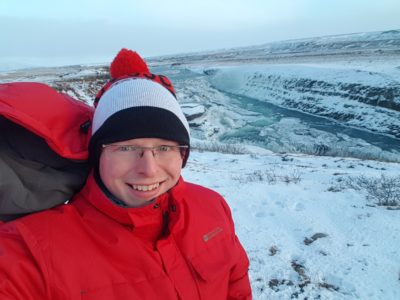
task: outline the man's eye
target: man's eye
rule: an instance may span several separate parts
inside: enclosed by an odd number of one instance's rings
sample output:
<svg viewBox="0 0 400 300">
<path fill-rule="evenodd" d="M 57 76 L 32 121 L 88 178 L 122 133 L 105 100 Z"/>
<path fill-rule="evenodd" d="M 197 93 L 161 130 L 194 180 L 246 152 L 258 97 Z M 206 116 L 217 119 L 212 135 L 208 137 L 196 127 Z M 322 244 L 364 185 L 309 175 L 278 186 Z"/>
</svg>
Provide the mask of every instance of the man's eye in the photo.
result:
<svg viewBox="0 0 400 300">
<path fill-rule="evenodd" d="M 127 145 L 128 146 L 122 146 L 118 147 L 118 151 L 126 152 L 127 151 L 135 151 L 136 149 L 136 147 Z"/>
<path fill-rule="evenodd" d="M 158 150 L 161 152 L 166 152 L 170 150 L 171 148 L 171 146 L 163 145 L 162 145 L 158 147 Z"/>
</svg>

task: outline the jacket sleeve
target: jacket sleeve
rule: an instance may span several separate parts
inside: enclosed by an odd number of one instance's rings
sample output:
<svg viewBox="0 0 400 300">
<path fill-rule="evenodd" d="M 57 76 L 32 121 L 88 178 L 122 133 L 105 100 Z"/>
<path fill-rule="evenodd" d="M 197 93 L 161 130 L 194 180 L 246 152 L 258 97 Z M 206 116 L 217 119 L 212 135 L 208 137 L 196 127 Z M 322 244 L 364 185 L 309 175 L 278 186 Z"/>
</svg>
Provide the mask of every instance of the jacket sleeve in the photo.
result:
<svg viewBox="0 0 400 300">
<path fill-rule="evenodd" d="M 0 299 L 5 300 L 17 300 L 21 299 L 28 300 L 47 299 L 46 295 L 46 291 L 43 271 L 40 268 L 35 258 L 34 251 L 35 245 L 28 246 L 14 221 L 6 224 L 0 225 Z"/>
<path fill-rule="evenodd" d="M 252 295 L 248 272 L 249 268 L 249 260 L 245 251 L 238 238 L 235 233 L 234 224 L 231 213 L 230 209 L 227 203 L 223 199 L 222 204 L 229 220 L 231 225 L 232 233 L 234 234 L 235 242 L 235 250 L 237 253 L 237 258 L 236 263 L 231 270 L 229 286 L 228 295 L 228 300 L 252 300 Z"/>
</svg>

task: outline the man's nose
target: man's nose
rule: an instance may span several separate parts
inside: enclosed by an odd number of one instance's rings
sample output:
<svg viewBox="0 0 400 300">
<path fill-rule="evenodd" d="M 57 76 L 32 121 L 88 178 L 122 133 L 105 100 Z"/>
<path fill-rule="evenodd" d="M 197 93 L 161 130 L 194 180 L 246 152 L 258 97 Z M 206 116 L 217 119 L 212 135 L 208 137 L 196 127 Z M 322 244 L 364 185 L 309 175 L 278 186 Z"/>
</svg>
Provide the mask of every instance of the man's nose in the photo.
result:
<svg viewBox="0 0 400 300">
<path fill-rule="evenodd" d="M 138 162 L 136 166 L 138 172 L 141 174 L 148 176 L 152 176 L 156 174 L 157 167 L 157 163 L 156 159 L 153 154 L 152 150 L 148 149 L 145 149 L 138 160 Z"/>
</svg>

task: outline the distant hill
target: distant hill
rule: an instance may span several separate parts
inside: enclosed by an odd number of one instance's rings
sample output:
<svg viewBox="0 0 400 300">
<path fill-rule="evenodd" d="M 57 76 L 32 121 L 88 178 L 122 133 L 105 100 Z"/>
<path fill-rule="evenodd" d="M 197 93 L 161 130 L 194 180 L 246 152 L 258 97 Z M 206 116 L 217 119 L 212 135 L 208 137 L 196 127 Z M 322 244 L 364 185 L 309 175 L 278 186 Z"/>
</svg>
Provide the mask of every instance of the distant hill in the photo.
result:
<svg viewBox="0 0 400 300">
<path fill-rule="evenodd" d="M 261 45 L 194 53 L 179 54 L 166 56 L 149 58 L 149 62 L 156 64 L 170 64 L 174 65 L 189 64 L 204 62 L 252 62 L 281 60 L 285 61 L 289 59 L 293 60 L 306 58 L 311 56 L 315 59 L 319 56 L 335 56 L 342 57 L 346 55 L 396 55 L 400 56 L 400 30 L 347 34 L 326 36 L 310 38 L 289 40 L 266 43 Z"/>
</svg>

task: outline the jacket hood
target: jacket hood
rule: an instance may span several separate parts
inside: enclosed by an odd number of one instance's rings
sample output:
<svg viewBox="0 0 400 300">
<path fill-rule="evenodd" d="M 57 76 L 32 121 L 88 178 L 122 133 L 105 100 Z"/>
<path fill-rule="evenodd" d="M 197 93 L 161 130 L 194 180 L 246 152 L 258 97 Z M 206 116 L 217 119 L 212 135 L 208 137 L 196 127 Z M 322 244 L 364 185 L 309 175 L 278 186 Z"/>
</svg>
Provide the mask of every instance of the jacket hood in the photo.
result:
<svg viewBox="0 0 400 300">
<path fill-rule="evenodd" d="M 60 93 L 45 84 L 30 82 L 0 83 L 0 220 L 7 221 L 30 213 L 47 209 L 66 202 L 82 187 L 88 174 L 89 168 L 87 163 L 89 134 L 93 112 L 93 108 L 65 94 Z"/>
<path fill-rule="evenodd" d="M 69 159 L 78 160 L 87 160 L 88 156 L 88 147 L 90 127 L 93 116 L 93 108 L 65 94 L 60 93 L 45 84 L 29 82 L 18 82 L 12 83 L 0 84 L 0 115 L 36 134 L 38 136 L 44 139 L 51 149 L 61 156 Z"/>
<path fill-rule="evenodd" d="M 71 198 L 83 185 L 88 174 L 89 168 L 88 164 L 83 161 L 75 161 L 62 157 L 49 148 L 45 140 L 22 127 L 0 116 L 0 171 L 0 220 L 7 221 L 20 217 L 26 214 L 50 208 L 65 202 Z"/>
</svg>

